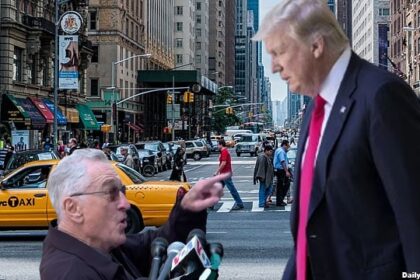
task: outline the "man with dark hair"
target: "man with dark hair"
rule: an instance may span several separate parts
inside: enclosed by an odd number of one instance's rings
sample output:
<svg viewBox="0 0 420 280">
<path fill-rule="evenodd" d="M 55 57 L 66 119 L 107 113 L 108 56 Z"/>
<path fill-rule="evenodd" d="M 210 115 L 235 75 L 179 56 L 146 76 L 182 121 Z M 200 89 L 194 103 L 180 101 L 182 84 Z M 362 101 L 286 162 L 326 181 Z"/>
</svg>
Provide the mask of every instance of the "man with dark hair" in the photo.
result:
<svg viewBox="0 0 420 280">
<path fill-rule="evenodd" d="M 231 158 L 230 154 L 227 148 L 226 147 L 226 143 L 224 139 L 220 139 L 218 142 L 218 147 L 220 151 L 219 162 L 219 166 L 217 170 L 214 174 L 215 176 L 219 174 L 228 173 L 232 173 Z M 235 201 L 235 205 L 233 206 L 231 210 L 239 210 L 244 208 L 244 206 L 239 194 L 236 189 L 234 185 L 231 177 L 228 178 L 224 180 L 223 179 L 223 184 L 227 187 Z"/>
<path fill-rule="evenodd" d="M 254 186 L 259 181 L 259 208 L 268 208 L 267 200 L 272 191 L 272 186 L 274 174 L 272 173 L 274 172 L 272 160 L 273 148 L 271 145 L 265 145 L 264 149 L 264 153 L 259 155 L 256 161 L 254 169 L 254 174 L 253 178 Z"/>
<path fill-rule="evenodd" d="M 69 150 L 68 155 L 70 155 L 78 148 L 77 145 L 78 145 L 77 140 L 76 138 L 71 138 L 69 141 L 68 146 Z"/>
<path fill-rule="evenodd" d="M 290 183 L 291 173 L 289 173 L 287 152 L 290 147 L 289 140 L 283 140 L 280 148 L 276 149 L 274 157 L 274 169 L 277 171 L 275 172 L 277 179 L 276 202 L 276 206 L 286 206 L 287 204 L 283 201 L 290 187 Z"/>
</svg>

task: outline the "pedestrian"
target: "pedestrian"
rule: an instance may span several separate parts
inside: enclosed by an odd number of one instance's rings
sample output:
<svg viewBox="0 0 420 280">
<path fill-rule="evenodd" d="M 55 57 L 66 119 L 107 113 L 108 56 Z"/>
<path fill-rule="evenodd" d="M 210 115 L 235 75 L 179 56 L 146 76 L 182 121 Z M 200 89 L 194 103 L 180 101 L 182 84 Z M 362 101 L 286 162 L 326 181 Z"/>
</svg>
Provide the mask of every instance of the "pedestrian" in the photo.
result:
<svg viewBox="0 0 420 280">
<path fill-rule="evenodd" d="M 220 151 L 219 160 L 219 166 L 217 170 L 214 174 L 215 176 L 219 174 L 228 173 L 232 173 L 231 158 L 230 154 L 227 148 L 226 149 L 226 144 L 225 140 L 221 139 L 218 142 L 218 147 Z M 244 205 L 238 192 L 234 185 L 231 176 L 223 181 L 223 185 L 227 187 L 235 201 L 235 205 L 233 206 L 231 210 L 239 210 L 244 208 Z"/>
<path fill-rule="evenodd" d="M 296 145 L 295 140 L 293 135 L 290 140 L 290 145 L 293 145 L 291 144 Z"/>
<path fill-rule="evenodd" d="M 9 145 L 6 147 L 7 151 L 7 152 L 4 159 L 4 169 L 6 170 L 8 164 L 10 160 L 15 152 L 15 148 L 13 146 Z"/>
<path fill-rule="evenodd" d="M 68 148 L 68 153 L 66 154 L 71 155 L 77 148 L 78 150 L 78 145 L 77 140 L 76 138 L 71 138 L 69 141 L 68 146 L 67 144 Z"/>
<path fill-rule="evenodd" d="M 287 152 L 290 147 L 289 140 L 283 140 L 281 144 L 280 148 L 276 149 L 274 156 L 274 167 L 277 180 L 276 195 L 276 206 L 284 206 L 288 205 L 283 201 L 289 189 L 290 185 L 290 180 L 292 176 L 289 170 L 288 163 L 289 161 L 287 156 Z"/>
<path fill-rule="evenodd" d="M 182 182 L 186 182 L 187 181 L 185 173 L 183 168 L 185 164 L 184 157 L 185 151 L 181 146 L 179 147 L 178 147 L 174 156 L 174 162 L 172 171 L 169 180 L 173 180 Z"/>
<path fill-rule="evenodd" d="M 220 181 L 225 179 L 231 174 L 223 174 L 219 176 L 200 180 L 184 195 L 177 196 L 174 206 L 169 216 L 168 222 L 161 227 L 134 234 L 125 234 L 125 229 L 127 225 L 127 216 L 126 211 L 131 207 L 124 193 L 125 189 L 118 175 L 104 153 L 96 149 L 76 150 L 72 155 L 62 159 L 50 175 L 47 184 L 49 197 L 57 215 L 58 226 L 50 225 L 47 235 L 43 243 L 43 250 L 40 268 L 40 280 L 61 279 L 144 279 L 149 275 L 153 256 L 151 254 L 151 242 L 158 237 L 164 238 L 170 243 L 175 241 L 186 242 L 187 237 L 191 230 L 196 229 L 206 230 L 207 213 L 206 208 L 218 202 L 223 193 L 223 189 Z"/>
<path fill-rule="evenodd" d="M 272 191 L 272 186 L 274 175 L 274 170 L 272 160 L 273 147 L 269 145 L 265 145 L 263 153 L 258 156 L 256 162 L 254 169 L 254 174 L 253 179 L 254 185 L 259 181 L 259 208 L 269 208 L 267 200 Z"/>
<path fill-rule="evenodd" d="M 62 158 L 65 156 L 65 146 L 62 140 L 59 140 L 58 143 L 57 147 L 57 151 L 61 159 Z"/>
<path fill-rule="evenodd" d="M 129 167 L 134 169 L 134 160 L 131 154 L 129 154 L 127 146 L 121 146 L 120 148 L 120 152 L 123 157 L 123 164 Z"/>
<path fill-rule="evenodd" d="M 292 256 L 286 267 L 283 279 L 399 279 L 407 272 L 420 272 L 420 171 L 420 103 L 410 86 L 397 76 L 362 59 L 351 50 L 350 43 L 325 0 L 283 0 L 268 13 L 254 39 L 264 41 L 267 51 L 271 55 L 273 72 L 278 72 L 287 83 L 290 91 L 313 97 L 305 112 L 300 129 L 294 183 L 294 202 L 291 214 L 291 230 L 295 243 Z"/>
</svg>

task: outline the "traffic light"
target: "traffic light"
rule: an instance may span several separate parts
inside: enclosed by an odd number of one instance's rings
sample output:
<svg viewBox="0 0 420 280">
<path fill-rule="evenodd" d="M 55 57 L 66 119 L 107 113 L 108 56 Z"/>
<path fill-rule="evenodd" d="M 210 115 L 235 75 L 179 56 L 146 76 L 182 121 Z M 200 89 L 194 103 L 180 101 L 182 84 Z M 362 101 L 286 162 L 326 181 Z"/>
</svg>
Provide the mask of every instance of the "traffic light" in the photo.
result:
<svg viewBox="0 0 420 280">
<path fill-rule="evenodd" d="M 194 93 L 187 91 L 185 91 L 183 95 L 183 102 L 186 103 L 194 102 Z"/>
<path fill-rule="evenodd" d="M 231 107 L 227 107 L 225 112 L 227 113 L 225 114 L 234 114 L 233 108 Z"/>
<path fill-rule="evenodd" d="M 168 93 L 167 98 L 167 104 L 172 104 L 173 100 L 173 96 L 172 95 Z"/>
</svg>

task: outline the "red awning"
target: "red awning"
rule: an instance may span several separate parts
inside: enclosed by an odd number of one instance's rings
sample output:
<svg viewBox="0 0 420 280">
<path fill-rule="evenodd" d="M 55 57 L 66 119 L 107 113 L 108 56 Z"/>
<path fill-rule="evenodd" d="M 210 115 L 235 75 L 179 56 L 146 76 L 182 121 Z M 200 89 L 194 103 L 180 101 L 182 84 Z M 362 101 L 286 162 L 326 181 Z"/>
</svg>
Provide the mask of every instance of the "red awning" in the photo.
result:
<svg viewBox="0 0 420 280">
<path fill-rule="evenodd" d="M 137 125 L 135 124 L 128 123 L 127 125 L 132 129 L 137 132 L 143 131 L 143 129 Z"/>
<path fill-rule="evenodd" d="M 40 112 L 42 116 L 46 119 L 46 123 L 53 123 L 54 121 L 54 115 L 44 103 L 43 101 L 37 98 L 33 97 L 29 97 L 29 98 L 31 101 Z"/>
</svg>

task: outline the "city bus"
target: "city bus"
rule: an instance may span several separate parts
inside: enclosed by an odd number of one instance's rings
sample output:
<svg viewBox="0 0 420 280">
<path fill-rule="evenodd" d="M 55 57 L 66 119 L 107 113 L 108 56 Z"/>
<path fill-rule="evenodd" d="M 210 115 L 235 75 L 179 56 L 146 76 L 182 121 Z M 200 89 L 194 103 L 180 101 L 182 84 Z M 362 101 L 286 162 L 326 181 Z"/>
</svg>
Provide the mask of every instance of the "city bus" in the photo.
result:
<svg viewBox="0 0 420 280">
<path fill-rule="evenodd" d="M 260 122 L 246 122 L 241 125 L 240 128 L 246 130 L 250 130 L 254 133 L 261 133 L 263 131 L 264 127 L 264 123 Z"/>
</svg>

